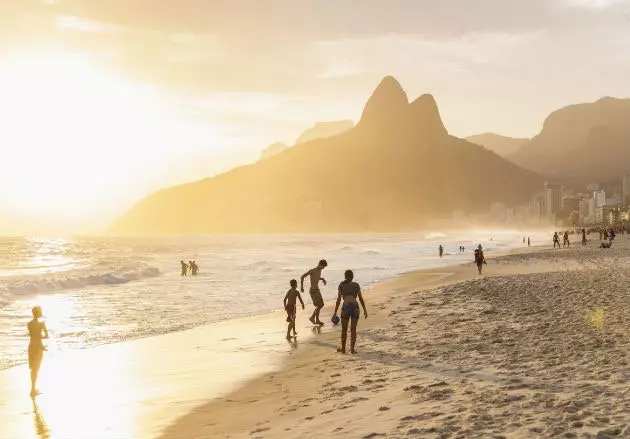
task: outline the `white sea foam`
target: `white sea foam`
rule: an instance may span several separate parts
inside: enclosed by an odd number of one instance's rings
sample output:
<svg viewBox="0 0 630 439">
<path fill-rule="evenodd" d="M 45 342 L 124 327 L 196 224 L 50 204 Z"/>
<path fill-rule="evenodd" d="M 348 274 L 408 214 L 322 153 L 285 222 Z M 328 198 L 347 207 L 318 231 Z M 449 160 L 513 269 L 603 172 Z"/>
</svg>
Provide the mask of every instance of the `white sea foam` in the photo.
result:
<svg viewBox="0 0 630 439">
<path fill-rule="evenodd" d="M 143 239 L 0 240 L 0 305 L 3 317 L 0 321 L 1 368 L 23 361 L 26 338 L 24 329 L 32 306 L 36 304 L 43 307 L 55 345 L 61 349 L 80 348 L 179 330 L 210 322 L 267 312 L 280 307 L 290 279 L 297 279 L 321 259 L 327 259 L 329 266 L 323 273 L 329 284 L 321 289 L 326 300 L 336 297 L 337 285 L 346 269 L 353 269 L 358 282 L 366 288 L 378 281 L 407 271 L 464 262 L 472 258 L 472 249 L 480 242 L 488 252 L 498 248 L 522 245 L 522 236 L 512 232 L 480 231 L 474 233 L 462 232 L 446 239 L 441 234 L 391 234 L 220 236 Z M 201 268 L 197 277 L 180 277 L 180 262 L 197 260 Z M 444 245 L 446 257 L 439 259 L 437 249 L 438 244 Z M 459 254 L 458 245 L 466 245 L 467 254 Z"/>
</svg>

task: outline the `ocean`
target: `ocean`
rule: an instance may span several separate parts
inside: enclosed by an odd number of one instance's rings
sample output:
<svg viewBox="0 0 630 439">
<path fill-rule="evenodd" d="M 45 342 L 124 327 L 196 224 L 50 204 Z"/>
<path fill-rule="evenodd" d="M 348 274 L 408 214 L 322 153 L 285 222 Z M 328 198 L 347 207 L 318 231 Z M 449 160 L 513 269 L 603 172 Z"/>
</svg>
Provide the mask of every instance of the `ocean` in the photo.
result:
<svg viewBox="0 0 630 439">
<path fill-rule="evenodd" d="M 26 328 L 32 306 L 42 306 L 50 334 L 49 351 L 59 352 L 183 330 L 208 323 L 264 313 L 280 308 L 291 278 L 297 279 L 321 259 L 327 259 L 329 265 L 323 275 L 330 283 L 321 289 L 325 300 L 334 299 L 345 269 L 354 269 L 356 280 L 366 289 L 376 282 L 411 270 L 443 266 L 472 260 L 472 250 L 481 242 L 486 252 L 523 246 L 520 232 L 479 230 L 447 234 L 351 234 L 235 235 L 151 238 L 0 238 L 0 352 L 0 370 L 25 362 L 28 339 Z M 180 277 L 180 260 L 196 260 L 200 268 L 198 276 Z M 307 318 L 311 311 L 310 298 L 306 292 L 307 311 L 297 318 Z M 440 259 L 436 250 L 440 243 L 445 247 L 445 256 Z M 458 253 L 458 245 L 466 246 L 466 254 Z"/>
</svg>

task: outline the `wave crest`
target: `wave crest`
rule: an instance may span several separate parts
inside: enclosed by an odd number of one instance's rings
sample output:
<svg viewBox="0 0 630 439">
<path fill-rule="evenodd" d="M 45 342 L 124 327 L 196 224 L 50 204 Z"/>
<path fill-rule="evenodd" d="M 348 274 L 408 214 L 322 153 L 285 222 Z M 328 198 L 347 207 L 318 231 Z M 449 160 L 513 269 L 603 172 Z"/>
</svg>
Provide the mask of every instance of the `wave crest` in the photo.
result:
<svg viewBox="0 0 630 439">
<path fill-rule="evenodd" d="M 144 265 L 135 266 L 121 267 L 116 270 L 111 270 L 106 272 L 94 273 L 64 273 L 64 276 L 58 275 L 6 280 L 0 282 L 0 306 L 6 305 L 14 296 L 25 296 L 71 289 L 79 289 L 91 286 L 100 285 L 107 285 L 122 284 L 145 278 L 156 277 L 160 275 L 160 270 L 155 267 Z"/>
</svg>

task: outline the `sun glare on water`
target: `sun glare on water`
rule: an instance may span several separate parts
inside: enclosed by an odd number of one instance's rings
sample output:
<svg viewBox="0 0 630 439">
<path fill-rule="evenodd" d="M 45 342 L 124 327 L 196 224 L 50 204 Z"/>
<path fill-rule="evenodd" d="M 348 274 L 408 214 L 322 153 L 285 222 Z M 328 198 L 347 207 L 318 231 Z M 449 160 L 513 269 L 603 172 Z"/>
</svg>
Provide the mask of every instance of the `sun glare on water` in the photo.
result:
<svg viewBox="0 0 630 439">
<path fill-rule="evenodd" d="M 0 119 L 3 123 L 0 141 L 2 156 L 0 163 L 0 201 L 26 214 L 48 214 L 60 217 L 73 216 L 78 209 L 84 214 L 95 212 L 105 204 L 113 202 L 151 161 L 151 153 L 160 156 L 157 127 L 168 117 L 162 106 L 158 105 L 151 89 L 133 84 L 97 68 L 79 56 L 63 54 L 48 54 L 8 59 L 0 63 Z"/>
</svg>

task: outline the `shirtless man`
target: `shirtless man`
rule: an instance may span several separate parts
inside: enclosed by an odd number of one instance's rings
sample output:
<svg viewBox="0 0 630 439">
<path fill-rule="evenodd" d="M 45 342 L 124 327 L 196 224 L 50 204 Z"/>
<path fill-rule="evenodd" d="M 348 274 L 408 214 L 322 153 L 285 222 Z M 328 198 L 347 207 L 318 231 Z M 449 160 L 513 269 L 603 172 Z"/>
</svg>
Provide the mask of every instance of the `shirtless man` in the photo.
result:
<svg viewBox="0 0 630 439">
<path fill-rule="evenodd" d="M 323 269 L 327 267 L 327 260 L 320 260 L 318 266 L 308 271 L 301 276 L 301 286 L 300 291 L 304 293 L 304 280 L 306 277 L 310 277 L 310 288 L 309 292 L 313 303 L 315 307 L 315 309 L 309 320 L 315 325 L 323 326 L 324 324 L 319 317 L 321 309 L 324 307 L 324 303 L 322 295 L 319 289 L 319 282 L 322 281 L 324 285 L 326 285 L 326 281 L 321 275 Z"/>
</svg>

